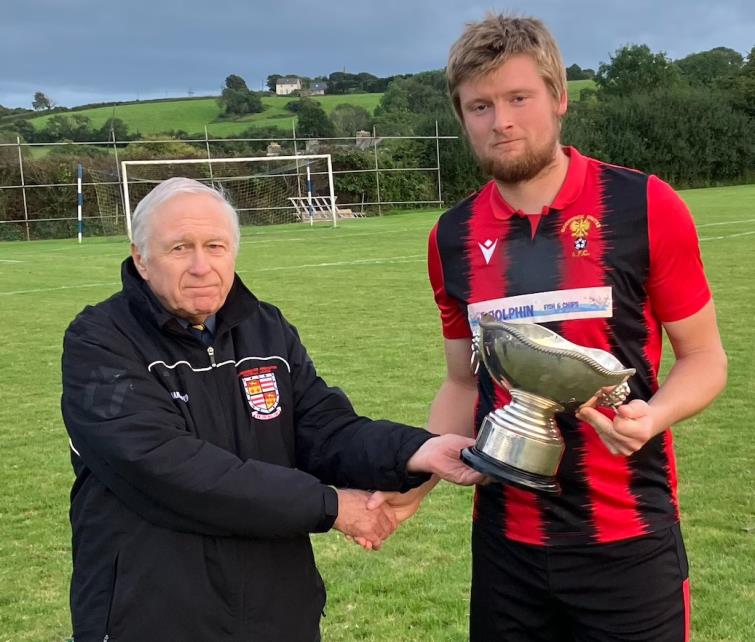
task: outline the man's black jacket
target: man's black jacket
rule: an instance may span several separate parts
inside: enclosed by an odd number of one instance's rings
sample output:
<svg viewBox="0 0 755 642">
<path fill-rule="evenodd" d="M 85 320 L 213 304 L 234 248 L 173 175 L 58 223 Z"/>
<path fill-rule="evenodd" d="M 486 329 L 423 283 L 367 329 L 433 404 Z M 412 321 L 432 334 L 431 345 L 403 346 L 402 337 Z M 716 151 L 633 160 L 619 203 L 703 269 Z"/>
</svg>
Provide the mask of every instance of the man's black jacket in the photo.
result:
<svg viewBox="0 0 755 642">
<path fill-rule="evenodd" d="M 405 474 L 407 460 L 431 435 L 423 430 L 357 416 L 345 395 L 319 378 L 296 332 L 275 307 L 257 300 L 237 277 L 226 302 L 219 312 L 212 346 L 204 346 L 159 304 L 128 258 L 123 265 L 123 290 L 103 303 L 85 309 L 70 325 L 64 338 L 62 412 L 70 437 L 75 480 L 70 499 L 73 536 L 72 618 L 75 642 L 103 641 L 307 641 L 317 639 L 326 592 L 315 565 L 308 534 L 331 528 L 338 499 L 330 486 L 407 491 L 427 478 Z"/>
</svg>

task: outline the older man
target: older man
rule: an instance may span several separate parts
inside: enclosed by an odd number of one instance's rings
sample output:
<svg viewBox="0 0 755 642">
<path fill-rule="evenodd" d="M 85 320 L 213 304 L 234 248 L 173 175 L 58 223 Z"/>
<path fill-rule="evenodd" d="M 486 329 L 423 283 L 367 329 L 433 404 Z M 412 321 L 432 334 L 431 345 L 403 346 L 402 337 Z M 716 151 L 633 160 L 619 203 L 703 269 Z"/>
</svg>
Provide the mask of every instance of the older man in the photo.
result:
<svg viewBox="0 0 755 642">
<path fill-rule="evenodd" d="M 407 490 L 427 480 L 429 472 L 459 483 L 475 483 L 481 476 L 459 462 L 458 452 L 473 440 L 457 435 L 438 437 L 417 428 L 357 416 L 347 398 L 319 378 L 295 330 L 275 307 L 257 300 L 233 272 L 239 237 L 237 214 L 218 192 L 190 179 L 176 178 L 161 183 L 141 202 L 134 213 L 132 255 L 122 265 L 123 289 L 106 301 L 86 309 L 73 321 L 64 338 L 62 411 L 68 430 L 76 479 L 70 496 L 73 537 L 72 617 L 75 642 L 178 640 L 317 640 L 326 591 L 314 563 L 309 533 L 336 529 L 376 549 L 396 526 L 397 518 L 387 506 L 367 511 L 368 489 Z"/>
</svg>

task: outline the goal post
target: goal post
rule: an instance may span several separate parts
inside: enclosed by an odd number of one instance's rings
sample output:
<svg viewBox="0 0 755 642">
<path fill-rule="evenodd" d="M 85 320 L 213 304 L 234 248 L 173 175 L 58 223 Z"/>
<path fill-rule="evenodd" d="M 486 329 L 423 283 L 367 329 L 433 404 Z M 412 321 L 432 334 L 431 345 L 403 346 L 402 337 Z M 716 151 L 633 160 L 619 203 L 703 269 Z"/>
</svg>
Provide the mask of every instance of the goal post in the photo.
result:
<svg viewBox="0 0 755 642">
<path fill-rule="evenodd" d="M 238 213 L 241 225 L 265 225 L 302 222 L 312 225 L 317 222 L 326 222 L 336 226 L 339 213 L 336 204 L 331 154 L 311 154 L 305 155 L 226 158 L 167 159 L 153 160 L 126 160 L 121 162 L 121 176 L 125 218 L 128 235 L 131 239 L 131 213 L 140 199 L 161 181 L 176 176 L 192 178 L 214 187 L 220 187 Z"/>
</svg>

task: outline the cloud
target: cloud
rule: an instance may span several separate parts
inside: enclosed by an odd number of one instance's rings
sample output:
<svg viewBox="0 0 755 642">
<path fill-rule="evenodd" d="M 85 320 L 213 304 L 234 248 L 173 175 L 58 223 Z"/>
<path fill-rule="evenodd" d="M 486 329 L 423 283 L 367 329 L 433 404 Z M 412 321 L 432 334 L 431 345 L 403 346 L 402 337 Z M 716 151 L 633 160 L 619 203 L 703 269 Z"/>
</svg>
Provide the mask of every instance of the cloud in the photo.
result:
<svg viewBox="0 0 755 642">
<path fill-rule="evenodd" d="M 162 0 L 158 1 L 134 0 L 123 6 L 91 0 L 13 0 L 4 8 L 0 32 L 0 58 L 5 62 L 0 87 L 0 105 L 29 107 L 34 91 L 42 90 L 60 104 L 72 106 L 89 102 L 198 94 L 217 94 L 227 74 L 236 73 L 244 77 L 251 88 L 260 88 L 270 73 L 290 73 L 314 76 L 344 69 L 354 72 L 365 71 L 381 76 L 440 68 L 445 65 L 448 49 L 468 21 L 482 18 L 492 5 L 461 0 L 372 1 L 358 0 L 314 4 L 300 0 L 262 0 L 253 3 Z M 631 43 L 645 44 L 674 58 L 722 45 L 747 53 L 753 44 L 755 13 L 752 3 L 738 0 L 674 0 L 662 3 L 640 0 L 631 3 L 584 0 L 558 4 L 546 0 L 514 1 L 505 8 L 542 18 L 558 38 L 566 63 L 595 68 L 621 46 Z"/>
</svg>

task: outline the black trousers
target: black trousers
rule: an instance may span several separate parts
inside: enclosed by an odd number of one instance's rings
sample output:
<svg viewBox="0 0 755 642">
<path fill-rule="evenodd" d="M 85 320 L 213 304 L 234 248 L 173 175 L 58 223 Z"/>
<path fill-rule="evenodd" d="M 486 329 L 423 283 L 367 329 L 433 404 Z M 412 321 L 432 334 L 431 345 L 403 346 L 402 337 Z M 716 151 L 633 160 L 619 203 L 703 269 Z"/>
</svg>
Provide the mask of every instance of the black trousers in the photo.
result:
<svg viewBox="0 0 755 642">
<path fill-rule="evenodd" d="M 472 537 L 473 567 L 470 619 L 470 641 L 477 642 L 685 642 L 689 639 L 688 563 L 678 524 L 663 531 L 627 541 L 599 545 L 540 547 L 507 541 L 500 534 L 474 524 Z"/>
</svg>

